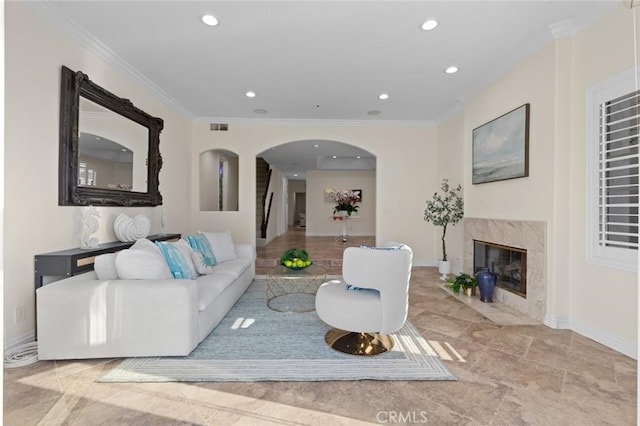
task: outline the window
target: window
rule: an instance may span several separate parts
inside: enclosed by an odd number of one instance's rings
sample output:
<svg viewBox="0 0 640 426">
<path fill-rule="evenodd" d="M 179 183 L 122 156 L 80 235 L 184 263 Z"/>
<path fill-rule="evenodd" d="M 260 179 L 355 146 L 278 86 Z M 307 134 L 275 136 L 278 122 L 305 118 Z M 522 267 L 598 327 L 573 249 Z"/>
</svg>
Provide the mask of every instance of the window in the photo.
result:
<svg viewBox="0 0 640 426">
<path fill-rule="evenodd" d="M 593 86 L 588 90 L 589 126 L 588 146 L 589 152 L 589 235 L 590 239 L 588 256 L 591 263 L 617 268 L 636 271 L 638 262 L 638 192 L 639 184 L 638 141 L 640 130 L 640 91 L 635 86 L 634 71 L 629 71 Z"/>
</svg>

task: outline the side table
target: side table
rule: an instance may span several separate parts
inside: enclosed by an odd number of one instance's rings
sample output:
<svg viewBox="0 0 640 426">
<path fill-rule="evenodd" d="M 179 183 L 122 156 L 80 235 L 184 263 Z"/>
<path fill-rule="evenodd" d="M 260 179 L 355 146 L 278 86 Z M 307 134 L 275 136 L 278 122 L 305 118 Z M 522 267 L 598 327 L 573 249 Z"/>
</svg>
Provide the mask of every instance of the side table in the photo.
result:
<svg viewBox="0 0 640 426">
<path fill-rule="evenodd" d="M 76 248 L 41 254 L 34 255 L 34 264 L 35 286 L 36 289 L 45 284 L 44 277 L 51 277 L 55 279 L 60 279 L 65 278 L 93 270 L 93 263 L 96 256 L 107 253 L 113 253 L 131 247 L 135 242 L 122 242 L 118 241 L 101 244 L 97 247 L 88 249 L 84 249 Z M 147 236 L 146 238 L 152 241 L 172 241 L 180 239 L 181 233 L 171 233 L 169 234 L 160 234 Z"/>
</svg>

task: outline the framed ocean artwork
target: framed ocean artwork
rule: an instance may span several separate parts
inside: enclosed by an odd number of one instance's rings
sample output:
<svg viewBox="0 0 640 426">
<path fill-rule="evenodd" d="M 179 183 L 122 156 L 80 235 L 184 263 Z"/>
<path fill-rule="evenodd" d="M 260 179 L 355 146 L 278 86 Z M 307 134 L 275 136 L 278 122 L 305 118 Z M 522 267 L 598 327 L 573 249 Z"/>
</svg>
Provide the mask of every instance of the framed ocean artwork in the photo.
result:
<svg viewBox="0 0 640 426">
<path fill-rule="evenodd" d="M 528 155 L 529 145 L 529 134 L 530 104 L 527 103 L 489 122 L 474 129 L 472 135 L 472 184 L 479 184 L 523 177 L 527 177 L 529 173 Z"/>
</svg>

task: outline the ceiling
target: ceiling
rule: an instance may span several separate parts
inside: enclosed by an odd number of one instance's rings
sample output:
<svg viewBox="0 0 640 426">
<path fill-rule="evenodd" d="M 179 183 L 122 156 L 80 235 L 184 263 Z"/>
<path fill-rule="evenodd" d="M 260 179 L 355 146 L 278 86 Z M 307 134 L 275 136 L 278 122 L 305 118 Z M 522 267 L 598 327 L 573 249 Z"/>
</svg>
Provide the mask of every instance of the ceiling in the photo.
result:
<svg viewBox="0 0 640 426">
<path fill-rule="evenodd" d="M 54 1 L 32 4 L 56 24 L 138 82 L 155 92 L 166 102 L 192 119 L 233 124 L 239 122 L 331 122 L 388 125 L 427 125 L 436 123 L 459 109 L 467 98 L 493 81 L 513 66 L 556 37 L 574 33 L 619 4 L 619 0 L 599 1 L 303 1 Z M 277 163 L 285 150 L 271 152 L 271 162 L 292 176 L 292 163 L 299 163 L 301 173 L 315 165 L 328 163 L 317 157 L 368 155 L 341 144 L 332 143 L 333 152 L 318 152 L 312 142 L 290 150 L 283 167 Z M 200 21 L 203 14 L 213 14 L 220 24 L 209 28 Z M 430 32 L 419 27 L 427 19 L 437 19 L 440 25 Z M 456 74 L 444 74 L 444 69 L 453 65 L 460 69 Z M 251 99 L 244 94 L 251 90 L 257 95 Z M 378 98 L 383 92 L 390 96 L 385 101 Z"/>
</svg>

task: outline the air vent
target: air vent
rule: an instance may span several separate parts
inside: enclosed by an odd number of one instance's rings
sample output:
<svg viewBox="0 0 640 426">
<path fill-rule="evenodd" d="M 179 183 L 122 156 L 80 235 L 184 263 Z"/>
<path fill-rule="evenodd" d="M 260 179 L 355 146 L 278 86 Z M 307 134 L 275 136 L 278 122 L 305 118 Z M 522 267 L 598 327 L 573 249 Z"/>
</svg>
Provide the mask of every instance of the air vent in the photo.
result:
<svg viewBox="0 0 640 426">
<path fill-rule="evenodd" d="M 210 126 L 210 130 L 213 131 L 228 131 L 228 124 L 224 123 L 211 123 Z"/>
</svg>

